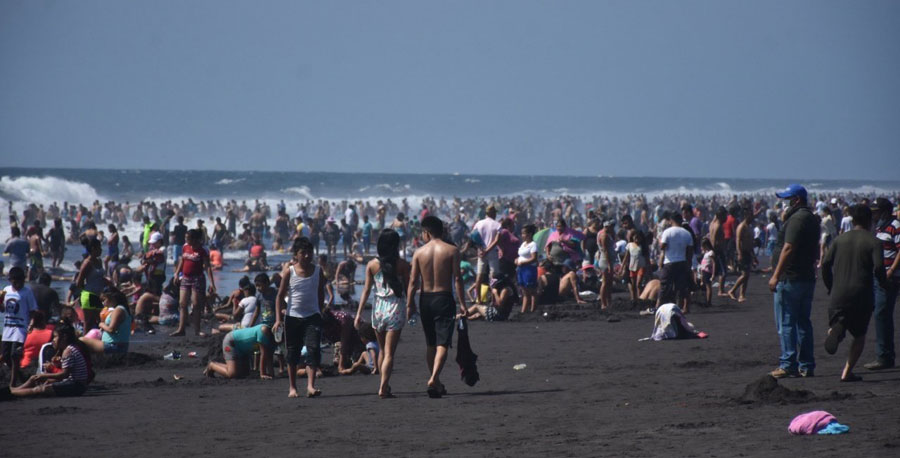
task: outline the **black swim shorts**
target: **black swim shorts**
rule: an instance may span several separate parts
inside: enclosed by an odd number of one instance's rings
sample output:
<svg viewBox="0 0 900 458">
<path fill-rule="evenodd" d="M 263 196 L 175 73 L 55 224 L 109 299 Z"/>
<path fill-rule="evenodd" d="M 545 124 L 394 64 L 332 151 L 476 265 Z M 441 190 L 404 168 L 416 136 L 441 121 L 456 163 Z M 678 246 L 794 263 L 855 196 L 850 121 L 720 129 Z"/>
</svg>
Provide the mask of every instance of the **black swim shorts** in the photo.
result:
<svg viewBox="0 0 900 458">
<path fill-rule="evenodd" d="M 451 292 L 439 292 L 433 293 L 421 292 L 419 308 L 423 331 L 426 339 L 426 345 L 430 347 L 441 346 L 451 347 L 456 313 L 456 304 Z"/>
</svg>

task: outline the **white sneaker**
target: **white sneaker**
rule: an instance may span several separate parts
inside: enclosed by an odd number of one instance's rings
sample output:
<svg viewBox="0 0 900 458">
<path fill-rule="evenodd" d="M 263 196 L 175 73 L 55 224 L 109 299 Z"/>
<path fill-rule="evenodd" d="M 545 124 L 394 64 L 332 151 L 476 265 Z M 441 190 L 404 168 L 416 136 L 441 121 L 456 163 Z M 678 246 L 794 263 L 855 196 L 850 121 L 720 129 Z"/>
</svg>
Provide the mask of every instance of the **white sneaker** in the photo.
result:
<svg viewBox="0 0 900 458">
<path fill-rule="evenodd" d="M 655 309 L 651 307 L 644 310 L 641 310 L 639 313 L 640 316 L 644 316 L 655 315 Z"/>
</svg>

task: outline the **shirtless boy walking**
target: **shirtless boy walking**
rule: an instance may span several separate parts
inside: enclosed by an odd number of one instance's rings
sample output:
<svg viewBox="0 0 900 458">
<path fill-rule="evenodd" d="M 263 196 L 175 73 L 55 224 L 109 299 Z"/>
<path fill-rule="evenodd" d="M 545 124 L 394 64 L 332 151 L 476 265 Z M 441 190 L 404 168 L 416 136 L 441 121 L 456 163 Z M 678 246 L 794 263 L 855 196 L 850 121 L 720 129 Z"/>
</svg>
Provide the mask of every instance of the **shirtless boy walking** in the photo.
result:
<svg viewBox="0 0 900 458">
<path fill-rule="evenodd" d="M 435 216 L 427 216 L 422 221 L 423 236 L 425 244 L 415 252 L 411 265 L 410 282 L 407 297 L 408 302 L 407 313 L 410 318 L 416 311 L 414 296 L 418 285 L 422 288 L 419 301 L 422 326 L 426 339 L 426 361 L 431 374 L 427 384 L 427 392 L 430 398 L 439 398 L 447 392 L 439 377 L 446 360 L 448 349 L 451 345 L 455 320 L 467 314 L 463 281 L 460 272 L 460 252 L 454 245 L 444 242 L 441 238 L 443 234 L 443 222 Z M 455 285 L 456 296 L 460 303 L 457 309 L 452 292 Z"/>
</svg>

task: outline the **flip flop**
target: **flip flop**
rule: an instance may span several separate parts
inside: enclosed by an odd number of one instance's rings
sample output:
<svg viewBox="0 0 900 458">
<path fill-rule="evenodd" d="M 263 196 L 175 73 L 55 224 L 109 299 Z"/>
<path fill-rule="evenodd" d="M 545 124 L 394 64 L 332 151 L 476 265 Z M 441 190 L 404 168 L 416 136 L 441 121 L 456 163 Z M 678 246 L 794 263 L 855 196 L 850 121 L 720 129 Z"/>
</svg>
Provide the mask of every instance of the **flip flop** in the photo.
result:
<svg viewBox="0 0 900 458">
<path fill-rule="evenodd" d="M 846 378 L 841 378 L 840 382 L 856 382 L 861 381 L 864 379 L 862 377 L 852 373 Z"/>
<path fill-rule="evenodd" d="M 426 391 L 429 397 L 434 399 L 441 398 L 442 395 L 441 392 L 437 387 L 433 387 L 429 386 Z"/>
<path fill-rule="evenodd" d="M 319 397 L 322 393 L 322 391 L 318 389 L 317 389 L 312 393 L 307 392 L 307 396 L 308 398 L 312 398 Z"/>
</svg>

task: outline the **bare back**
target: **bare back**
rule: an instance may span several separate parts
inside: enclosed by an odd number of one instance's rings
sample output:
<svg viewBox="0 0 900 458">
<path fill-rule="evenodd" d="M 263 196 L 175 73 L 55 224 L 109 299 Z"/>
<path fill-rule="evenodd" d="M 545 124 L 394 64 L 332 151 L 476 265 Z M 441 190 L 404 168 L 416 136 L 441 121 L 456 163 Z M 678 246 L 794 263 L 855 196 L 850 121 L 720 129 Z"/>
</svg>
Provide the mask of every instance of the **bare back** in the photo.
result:
<svg viewBox="0 0 900 458">
<path fill-rule="evenodd" d="M 459 251 L 455 246 L 438 239 L 433 239 L 415 252 L 412 262 L 413 266 L 413 271 L 418 273 L 422 280 L 421 287 L 423 292 L 452 292 L 454 284 L 454 275 L 458 276 L 459 262 Z"/>
</svg>

